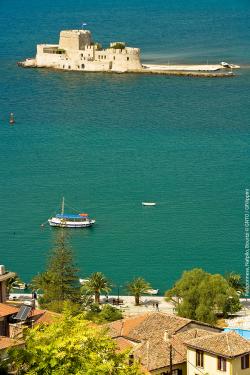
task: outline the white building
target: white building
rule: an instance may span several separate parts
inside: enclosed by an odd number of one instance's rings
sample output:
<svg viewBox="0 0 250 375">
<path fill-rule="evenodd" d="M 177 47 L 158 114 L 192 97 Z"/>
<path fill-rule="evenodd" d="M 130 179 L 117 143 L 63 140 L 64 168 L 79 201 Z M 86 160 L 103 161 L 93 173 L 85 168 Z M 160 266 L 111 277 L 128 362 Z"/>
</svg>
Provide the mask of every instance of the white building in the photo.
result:
<svg viewBox="0 0 250 375">
<path fill-rule="evenodd" d="M 142 67 L 140 59 L 140 49 L 136 48 L 126 47 L 125 44 L 120 42 L 110 43 L 110 47 L 106 49 L 102 49 L 101 45 L 92 41 L 91 32 L 87 30 L 68 30 L 66 31 L 60 31 L 60 37 L 59 44 L 43 44 L 37 45 L 37 51 L 36 58 L 27 60 L 24 65 L 28 66 L 45 67 L 67 70 L 88 71 L 103 71 L 126 72 L 132 70 L 140 70 Z"/>
</svg>

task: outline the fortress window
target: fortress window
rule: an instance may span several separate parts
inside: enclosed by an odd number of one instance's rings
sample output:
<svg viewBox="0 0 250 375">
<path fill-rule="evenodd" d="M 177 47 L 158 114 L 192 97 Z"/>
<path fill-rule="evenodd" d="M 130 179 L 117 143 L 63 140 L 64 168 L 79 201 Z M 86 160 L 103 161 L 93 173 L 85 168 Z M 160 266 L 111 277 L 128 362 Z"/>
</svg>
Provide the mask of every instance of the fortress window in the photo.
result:
<svg viewBox="0 0 250 375">
<path fill-rule="evenodd" d="M 104 59 L 106 59 L 106 55 L 104 55 Z"/>
<path fill-rule="evenodd" d="M 65 66 L 65 65 L 62 66 L 64 70 Z"/>
<path fill-rule="evenodd" d="M 84 69 L 85 67 L 84 63 L 83 65 L 82 63 L 81 68 Z"/>
<path fill-rule="evenodd" d="M 71 66 L 69 64 L 68 69 L 71 69 Z"/>
<path fill-rule="evenodd" d="M 129 61 L 129 57 L 127 57 L 127 61 Z"/>
<path fill-rule="evenodd" d="M 81 57 L 83 57 L 83 54 L 81 54 Z"/>
<path fill-rule="evenodd" d="M 115 61 L 115 56 L 113 58 Z"/>
</svg>

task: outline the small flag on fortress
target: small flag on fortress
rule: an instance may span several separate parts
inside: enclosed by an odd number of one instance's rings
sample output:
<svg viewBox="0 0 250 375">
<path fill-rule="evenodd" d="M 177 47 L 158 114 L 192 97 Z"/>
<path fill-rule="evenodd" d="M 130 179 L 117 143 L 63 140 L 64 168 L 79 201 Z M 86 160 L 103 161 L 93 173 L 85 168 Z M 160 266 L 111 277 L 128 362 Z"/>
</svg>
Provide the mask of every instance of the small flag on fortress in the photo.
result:
<svg viewBox="0 0 250 375">
<path fill-rule="evenodd" d="M 87 23 L 82 23 L 82 27 L 87 25 Z"/>
</svg>

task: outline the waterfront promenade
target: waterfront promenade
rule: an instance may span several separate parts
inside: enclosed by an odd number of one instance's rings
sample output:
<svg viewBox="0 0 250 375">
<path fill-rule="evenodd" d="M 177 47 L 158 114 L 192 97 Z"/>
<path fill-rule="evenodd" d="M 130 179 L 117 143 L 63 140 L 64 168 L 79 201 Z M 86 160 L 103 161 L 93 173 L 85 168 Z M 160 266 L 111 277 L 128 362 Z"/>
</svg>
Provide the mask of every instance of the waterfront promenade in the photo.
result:
<svg viewBox="0 0 250 375">
<path fill-rule="evenodd" d="M 149 312 L 154 312 L 158 311 L 170 314 L 175 314 L 174 306 L 171 302 L 167 302 L 163 296 L 142 296 L 140 300 L 140 305 L 135 307 L 134 301 L 134 297 L 125 295 L 119 296 L 119 306 L 117 303 L 117 295 L 109 295 L 108 298 L 108 303 L 113 304 L 122 311 L 125 317 L 137 315 Z M 239 328 L 243 329 L 250 330 L 250 299 L 241 299 L 241 301 L 243 308 L 233 317 L 225 321 L 227 326 L 230 328 Z M 21 301 L 30 300 L 33 296 L 30 294 L 10 293 L 10 300 Z M 101 297 L 101 303 L 107 303 L 107 297 L 103 295 Z M 39 307 L 36 300 L 36 307 L 40 308 Z"/>
</svg>

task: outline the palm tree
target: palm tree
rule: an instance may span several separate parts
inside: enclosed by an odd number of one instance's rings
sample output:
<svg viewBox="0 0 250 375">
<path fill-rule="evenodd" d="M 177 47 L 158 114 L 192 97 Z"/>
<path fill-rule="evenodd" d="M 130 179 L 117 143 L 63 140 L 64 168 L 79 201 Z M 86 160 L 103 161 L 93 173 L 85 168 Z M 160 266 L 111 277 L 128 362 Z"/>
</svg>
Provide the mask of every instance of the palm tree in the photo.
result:
<svg viewBox="0 0 250 375">
<path fill-rule="evenodd" d="M 146 292 L 147 290 L 151 288 L 151 285 L 146 280 L 141 277 L 139 277 L 134 279 L 127 285 L 127 289 L 129 293 L 135 297 L 135 304 L 137 307 L 140 303 L 140 296 Z"/>
<path fill-rule="evenodd" d="M 230 272 L 230 273 L 225 275 L 225 277 L 228 282 L 228 283 L 239 295 L 244 293 L 245 291 L 245 287 L 243 282 L 242 279 L 241 275 L 234 272 Z"/>
<path fill-rule="evenodd" d="M 102 272 L 94 272 L 84 284 L 84 290 L 95 295 L 95 303 L 99 304 L 100 302 L 100 296 L 101 292 L 108 293 L 111 289 L 111 284 Z"/>
</svg>

